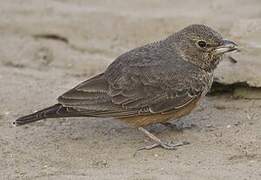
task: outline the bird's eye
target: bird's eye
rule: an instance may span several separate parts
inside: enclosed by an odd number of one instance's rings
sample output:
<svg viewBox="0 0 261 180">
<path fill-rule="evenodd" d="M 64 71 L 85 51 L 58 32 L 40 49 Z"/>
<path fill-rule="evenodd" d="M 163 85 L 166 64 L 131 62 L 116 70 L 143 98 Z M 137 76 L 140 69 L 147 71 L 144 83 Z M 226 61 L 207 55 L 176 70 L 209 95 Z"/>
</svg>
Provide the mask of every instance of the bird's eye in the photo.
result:
<svg viewBox="0 0 261 180">
<path fill-rule="evenodd" d="M 199 47 L 204 48 L 208 45 L 207 44 L 205 41 L 201 40 L 200 39 L 197 43 Z"/>
</svg>

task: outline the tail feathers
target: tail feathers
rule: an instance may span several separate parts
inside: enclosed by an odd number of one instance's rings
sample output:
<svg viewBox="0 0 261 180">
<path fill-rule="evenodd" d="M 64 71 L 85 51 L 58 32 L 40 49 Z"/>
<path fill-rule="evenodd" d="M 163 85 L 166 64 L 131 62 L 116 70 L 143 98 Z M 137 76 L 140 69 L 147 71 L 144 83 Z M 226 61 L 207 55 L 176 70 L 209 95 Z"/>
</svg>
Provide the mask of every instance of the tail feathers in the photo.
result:
<svg viewBox="0 0 261 180">
<path fill-rule="evenodd" d="M 26 124 L 37 121 L 47 118 L 58 118 L 63 117 L 80 116 L 80 114 L 75 111 L 73 112 L 69 112 L 69 108 L 67 108 L 63 106 L 60 104 L 56 104 L 52 106 L 36 112 L 32 114 L 30 114 L 26 116 L 21 117 L 17 119 L 12 123 L 17 126 Z"/>
</svg>

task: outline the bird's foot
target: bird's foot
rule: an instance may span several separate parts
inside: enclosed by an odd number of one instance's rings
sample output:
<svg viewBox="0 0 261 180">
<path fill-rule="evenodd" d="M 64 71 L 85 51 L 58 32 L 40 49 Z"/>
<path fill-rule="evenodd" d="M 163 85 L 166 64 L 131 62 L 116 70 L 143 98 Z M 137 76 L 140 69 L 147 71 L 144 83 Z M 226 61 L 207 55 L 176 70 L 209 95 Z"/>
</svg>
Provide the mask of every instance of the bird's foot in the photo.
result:
<svg viewBox="0 0 261 180">
<path fill-rule="evenodd" d="M 176 147 L 185 145 L 189 144 L 189 142 L 185 142 L 177 143 L 170 142 L 168 143 L 164 142 L 160 139 L 145 129 L 141 127 L 137 128 L 149 137 L 149 138 L 155 142 L 154 144 L 147 146 L 144 147 L 139 149 L 138 151 L 141 150 L 148 150 L 158 147 L 160 147 L 164 149 L 171 150 L 175 150 L 176 148 Z"/>
<path fill-rule="evenodd" d="M 176 143 L 170 142 L 165 142 L 155 143 L 151 145 L 146 146 L 139 149 L 138 150 L 138 151 L 143 150 L 149 150 L 153 149 L 157 147 L 160 147 L 167 150 L 176 150 L 176 147 L 190 144 L 191 143 L 185 141 L 183 142 Z"/>
</svg>

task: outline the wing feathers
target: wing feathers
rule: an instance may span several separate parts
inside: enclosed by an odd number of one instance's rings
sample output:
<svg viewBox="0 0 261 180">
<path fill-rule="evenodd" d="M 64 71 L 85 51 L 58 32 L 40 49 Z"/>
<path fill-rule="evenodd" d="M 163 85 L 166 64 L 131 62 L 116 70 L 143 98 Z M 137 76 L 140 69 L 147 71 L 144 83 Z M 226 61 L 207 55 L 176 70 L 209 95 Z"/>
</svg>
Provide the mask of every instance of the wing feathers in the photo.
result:
<svg viewBox="0 0 261 180">
<path fill-rule="evenodd" d="M 88 116 L 105 117 L 111 116 L 116 117 L 125 117 L 137 115 L 145 115 L 155 113 L 160 113 L 178 109 L 183 107 L 191 102 L 196 98 L 200 96 L 200 92 L 194 96 L 189 95 L 188 89 L 178 93 L 170 89 L 166 90 L 161 88 L 160 84 L 157 85 L 153 84 L 150 86 L 148 80 L 144 80 L 147 84 L 145 85 L 141 80 L 137 82 L 137 77 L 133 83 L 129 82 L 124 82 L 124 87 L 122 84 L 114 86 L 109 84 L 104 78 L 104 74 L 100 74 L 80 84 L 71 90 L 67 92 L 58 98 L 59 103 L 66 107 L 74 108 L 75 110 L 80 112 Z"/>
</svg>

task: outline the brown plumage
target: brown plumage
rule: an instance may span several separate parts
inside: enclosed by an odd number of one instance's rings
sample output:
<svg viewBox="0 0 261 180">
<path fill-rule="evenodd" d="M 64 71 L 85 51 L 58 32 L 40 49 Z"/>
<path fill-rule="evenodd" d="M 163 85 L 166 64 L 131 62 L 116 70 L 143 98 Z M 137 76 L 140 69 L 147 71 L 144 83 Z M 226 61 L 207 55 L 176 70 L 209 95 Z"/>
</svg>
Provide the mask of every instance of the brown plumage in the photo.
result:
<svg viewBox="0 0 261 180">
<path fill-rule="evenodd" d="M 120 119 L 145 131 L 142 127 L 155 123 L 165 122 L 171 119 L 176 119 L 188 114 L 193 110 L 197 103 L 207 92 L 210 88 L 212 83 L 214 70 L 221 59 L 223 54 L 227 52 L 236 50 L 235 43 L 223 39 L 219 33 L 204 25 L 191 25 L 170 36 L 164 40 L 143 46 L 132 50 L 120 56 L 107 68 L 105 72 L 94 77 L 80 84 L 59 97 L 58 102 L 60 103 L 30 115 L 20 118 L 15 121 L 15 125 L 20 125 L 46 118 L 69 117 L 112 117 Z M 164 143 L 148 132 L 145 132 L 160 146 L 170 149 L 176 146 Z"/>
</svg>

